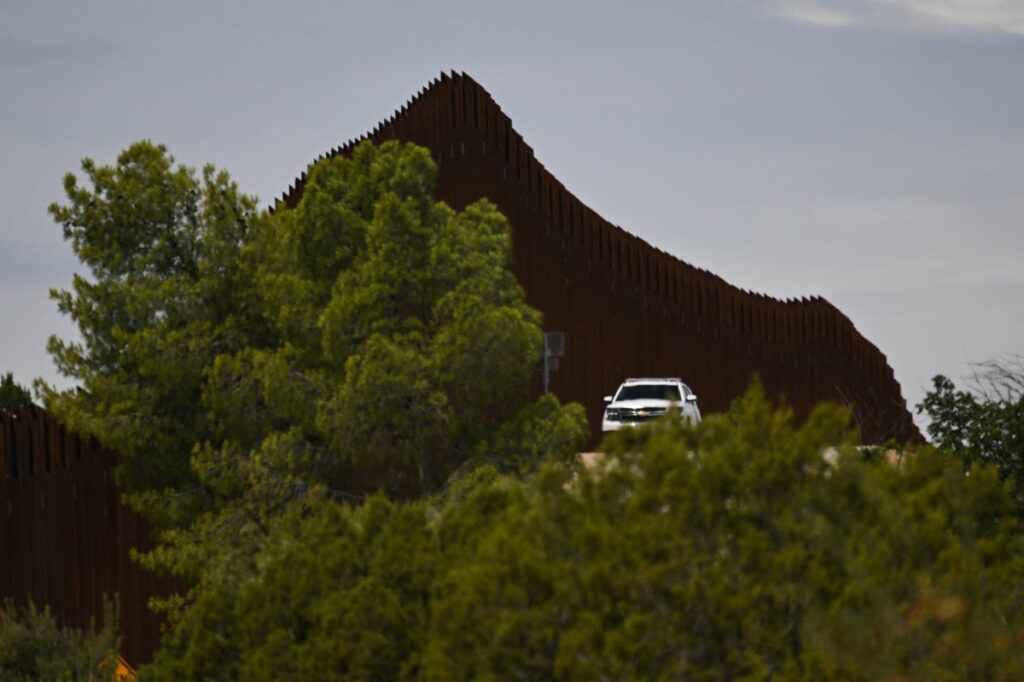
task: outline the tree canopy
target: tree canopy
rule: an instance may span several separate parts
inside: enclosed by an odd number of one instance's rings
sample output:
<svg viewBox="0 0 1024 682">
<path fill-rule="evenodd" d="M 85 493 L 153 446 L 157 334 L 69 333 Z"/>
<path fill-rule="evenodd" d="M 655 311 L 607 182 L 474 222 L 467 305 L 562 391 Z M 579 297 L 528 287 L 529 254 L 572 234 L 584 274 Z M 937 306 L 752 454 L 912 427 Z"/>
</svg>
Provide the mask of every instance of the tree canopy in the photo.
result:
<svg viewBox="0 0 1024 682">
<path fill-rule="evenodd" d="M 966 468 L 979 461 L 995 466 L 1003 478 L 1012 482 L 1024 510 L 1024 358 L 1012 358 L 1004 362 L 989 361 L 978 364 L 972 382 L 973 390 L 958 389 L 952 380 L 942 375 L 933 378 L 933 389 L 927 393 L 918 410 L 929 417 L 928 433 L 938 447 L 960 459 Z"/>
<path fill-rule="evenodd" d="M 32 404 L 31 395 L 28 389 L 14 381 L 13 372 L 8 372 L 0 377 L 0 410 L 11 413 L 15 413 L 31 405 Z"/>
<path fill-rule="evenodd" d="M 203 595 L 145 673 L 145 679 L 448 680 L 486 679 L 815 680 L 945 679 L 1014 680 L 1024 674 L 1024 618 L 1019 577 L 1024 553 L 1013 501 L 993 468 L 977 465 L 965 476 L 957 463 L 926 447 L 893 464 L 849 446 L 847 414 L 835 407 L 821 407 L 798 429 L 788 411 L 773 409 L 756 387 L 727 414 L 710 416 L 696 428 L 662 422 L 611 438 L 596 465 L 578 470 L 553 462 L 526 476 L 509 476 L 485 467 L 435 498 L 396 502 L 376 495 L 359 507 L 322 499 L 310 510 L 276 519 L 262 560 L 248 581 L 224 585 Z"/>
<path fill-rule="evenodd" d="M 551 396 L 529 404 L 529 384 L 542 339 L 540 314 L 526 304 L 510 268 L 511 240 L 508 223 L 486 199 L 457 212 L 435 198 L 436 166 L 425 148 L 394 143 L 359 145 L 350 156 L 322 160 L 312 168 L 302 199 L 294 209 L 256 211 L 256 200 L 240 192 L 226 173 L 207 166 L 200 174 L 176 163 L 164 147 L 141 141 L 123 152 L 112 167 L 84 160 L 85 187 L 70 173 L 65 180 L 67 201 L 49 209 L 89 273 L 75 277 L 71 290 L 53 292 L 60 309 L 79 326 L 81 342 L 50 339 L 50 349 L 61 371 L 80 382 L 84 391 L 46 392 L 48 404 L 76 430 L 93 435 L 120 454 L 119 482 L 129 501 L 168 532 L 157 558 L 169 562 L 168 547 L 179 547 L 173 568 L 196 579 L 223 545 L 245 545 L 264 536 L 269 519 L 316 489 L 335 499 L 357 500 L 376 490 L 401 500 L 439 491 L 461 465 L 497 459 L 500 467 L 532 467 L 543 457 L 575 454 L 587 436 L 582 407 L 561 405 Z M 241 569 L 236 557 L 219 565 L 230 574 Z"/>
</svg>

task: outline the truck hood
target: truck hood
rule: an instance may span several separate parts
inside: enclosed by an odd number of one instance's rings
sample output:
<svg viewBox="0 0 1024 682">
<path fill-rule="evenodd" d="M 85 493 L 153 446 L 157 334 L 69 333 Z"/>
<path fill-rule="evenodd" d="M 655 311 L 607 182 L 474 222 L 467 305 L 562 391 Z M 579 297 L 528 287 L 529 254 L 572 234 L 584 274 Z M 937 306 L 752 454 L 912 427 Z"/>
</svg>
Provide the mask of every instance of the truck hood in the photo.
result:
<svg viewBox="0 0 1024 682">
<path fill-rule="evenodd" d="M 638 400 L 627 400 L 610 403 L 607 407 L 612 408 L 639 409 L 647 408 L 658 409 L 667 409 L 674 403 L 682 410 L 683 403 L 665 400 L 647 399 L 642 399 Z"/>
</svg>

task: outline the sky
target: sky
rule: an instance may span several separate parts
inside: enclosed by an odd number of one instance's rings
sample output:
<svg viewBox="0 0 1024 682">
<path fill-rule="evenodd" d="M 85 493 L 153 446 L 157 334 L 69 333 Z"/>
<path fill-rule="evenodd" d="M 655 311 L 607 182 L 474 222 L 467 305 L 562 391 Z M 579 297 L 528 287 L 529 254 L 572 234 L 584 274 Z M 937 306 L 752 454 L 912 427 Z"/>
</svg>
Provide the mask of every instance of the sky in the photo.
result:
<svg viewBox="0 0 1024 682">
<path fill-rule="evenodd" d="M 67 288 L 80 266 L 46 209 L 63 198 L 61 178 L 87 157 L 109 164 L 131 143 L 144 138 L 166 144 L 179 161 L 198 168 L 207 162 L 228 170 L 244 190 L 269 205 L 317 155 L 371 129 L 443 70 L 465 71 L 493 95 L 540 160 L 573 193 L 607 219 L 686 262 L 711 270 L 738 286 L 780 298 L 821 295 L 837 306 L 887 357 L 911 407 L 920 401 L 936 373 L 964 380 L 975 362 L 1024 353 L 1024 0 L 659 0 L 491 3 L 484 0 L 416 2 L 195 2 L 0 0 L 0 370 L 27 384 L 37 376 L 65 388 L 74 380 L 59 376 L 44 348 L 50 334 L 73 339 L 76 331 L 48 297 L 49 288 Z"/>
</svg>

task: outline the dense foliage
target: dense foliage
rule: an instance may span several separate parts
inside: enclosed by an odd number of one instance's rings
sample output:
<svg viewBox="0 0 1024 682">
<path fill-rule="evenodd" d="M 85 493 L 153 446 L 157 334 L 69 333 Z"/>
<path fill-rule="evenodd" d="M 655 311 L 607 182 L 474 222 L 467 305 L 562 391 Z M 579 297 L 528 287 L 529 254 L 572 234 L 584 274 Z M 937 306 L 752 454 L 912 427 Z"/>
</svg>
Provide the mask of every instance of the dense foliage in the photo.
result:
<svg viewBox="0 0 1024 682">
<path fill-rule="evenodd" d="M 19 609 L 9 602 L 3 602 L 0 606 L 0 678 L 6 682 L 68 682 L 114 680 L 118 642 L 112 609 L 108 607 L 106 626 L 96 631 L 87 631 L 58 627 L 48 610 L 40 610 L 30 603 L 27 608 Z"/>
<path fill-rule="evenodd" d="M 967 467 L 978 461 L 996 466 L 1003 478 L 1012 481 L 1019 499 L 1024 503 L 1024 362 L 1018 359 L 1007 363 L 987 362 L 979 364 L 974 380 L 974 390 L 958 389 L 952 380 L 940 374 L 933 379 L 933 389 L 927 393 L 917 411 L 925 413 L 929 419 L 928 433 L 936 446 L 960 458 Z"/>
<path fill-rule="evenodd" d="M 510 270 L 510 226 L 490 202 L 480 200 L 458 213 L 434 198 L 436 167 L 427 150 L 411 145 L 363 143 L 348 157 L 323 160 L 313 168 L 298 206 L 261 213 L 224 173 L 207 166 L 200 176 L 175 162 L 163 147 L 142 141 L 122 153 L 112 168 L 84 160 L 85 188 L 70 174 L 65 181 L 67 203 L 50 207 L 90 276 L 76 276 L 71 290 L 52 294 L 81 331 L 81 343 L 51 339 L 50 349 L 61 371 L 81 382 L 83 389 L 57 393 L 44 387 L 48 405 L 74 429 L 94 436 L 120 454 L 119 482 L 129 501 L 164 530 L 163 543 L 147 562 L 185 577 L 199 591 L 209 584 L 243 579 L 256 560 L 272 518 L 313 494 L 355 501 L 376 490 L 400 500 L 440 491 L 455 471 L 493 460 L 506 469 L 528 469 L 545 456 L 571 456 L 587 438 L 582 407 L 561 405 L 551 396 L 530 404 L 527 391 L 542 339 L 540 314 L 525 304 L 522 291 Z"/>
<path fill-rule="evenodd" d="M 958 464 L 926 447 L 893 464 L 846 445 L 847 416 L 839 408 L 821 407 L 797 430 L 788 412 L 773 410 L 756 387 L 728 414 L 711 416 L 695 429 L 662 424 L 611 438 L 605 459 L 580 470 L 554 462 L 523 478 L 482 468 L 437 498 L 396 503 L 377 496 L 357 507 L 323 499 L 274 522 L 266 552 L 250 580 L 203 594 L 146 673 L 146 679 L 443 680 L 488 679 L 647 680 L 1015 680 L 1024 675 L 1024 597 L 1020 580 L 1024 554 L 1013 502 L 994 469 L 976 465 L 966 477 Z"/>
<path fill-rule="evenodd" d="M 11 413 L 15 413 L 31 405 L 32 404 L 31 395 L 27 389 L 14 381 L 13 373 L 9 372 L 0 377 L 0 410 Z"/>
<path fill-rule="evenodd" d="M 83 162 L 89 188 L 67 176 L 67 203 L 50 207 L 89 273 L 53 296 L 81 330 L 81 342 L 50 341 L 58 366 L 84 389 L 59 393 L 41 386 L 48 404 L 75 429 L 95 436 L 123 456 L 118 478 L 130 501 L 160 525 L 162 544 L 144 561 L 184 577 L 191 589 L 171 601 L 174 628 L 143 678 L 157 680 L 365 679 L 1010 680 L 1024 678 L 1024 539 L 1006 465 L 1020 451 L 1001 426 L 999 443 L 972 434 L 986 416 L 944 383 L 930 399 L 943 448 L 961 451 L 960 461 L 926 447 L 890 461 L 850 446 L 847 412 L 822 406 L 798 429 L 754 387 L 728 414 L 712 415 L 697 427 L 661 422 L 610 437 L 601 459 L 583 468 L 575 459 L 587 432 L 581 409 L 547 397 L 528 403 L 528 384 L 541 342 L 541 325 L 509 270 L 510 236 L 506 220 L 484 199 L 458 213 L 433 198 L 436 168 L 425 149 L 389 143 L 316 164 L 297 207 L 262 213 L 223 173 L 208 167 L 198 176 L 152 143 L 138 143 L 109 168 Z"/>
</svg>

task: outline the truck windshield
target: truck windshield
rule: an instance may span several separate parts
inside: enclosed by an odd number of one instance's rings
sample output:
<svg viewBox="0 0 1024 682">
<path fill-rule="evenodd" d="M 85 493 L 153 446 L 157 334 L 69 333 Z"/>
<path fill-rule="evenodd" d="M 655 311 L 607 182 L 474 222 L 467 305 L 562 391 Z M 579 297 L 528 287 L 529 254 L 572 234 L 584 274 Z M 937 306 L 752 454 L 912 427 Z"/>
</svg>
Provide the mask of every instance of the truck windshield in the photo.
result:
<svg viewBox="0 0 1024 682">
<path fill-rule="evenodd" d="M 681 395 L 678 387 L 670 384 L 630 384 L 622 387 L 615 399 L 616 401 L 637 400 L 663 400 L 681 402 Z"/>
</svg>

